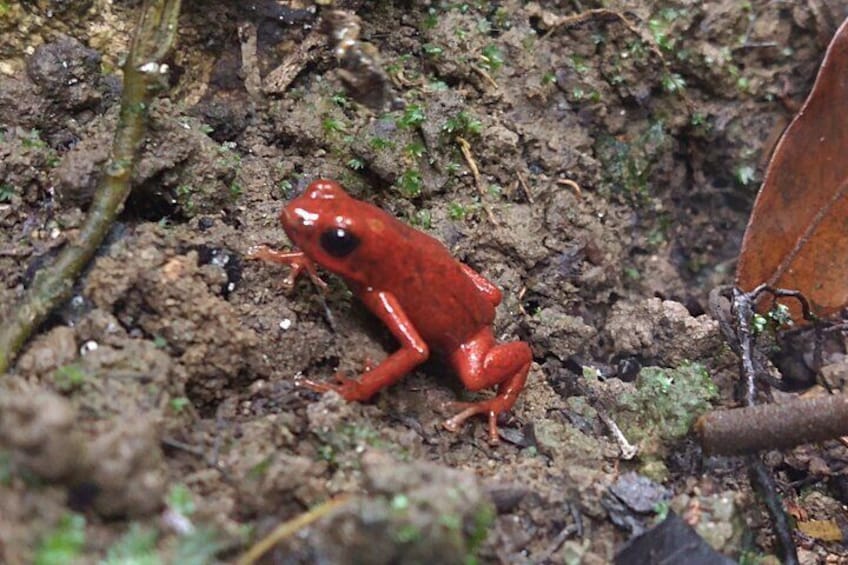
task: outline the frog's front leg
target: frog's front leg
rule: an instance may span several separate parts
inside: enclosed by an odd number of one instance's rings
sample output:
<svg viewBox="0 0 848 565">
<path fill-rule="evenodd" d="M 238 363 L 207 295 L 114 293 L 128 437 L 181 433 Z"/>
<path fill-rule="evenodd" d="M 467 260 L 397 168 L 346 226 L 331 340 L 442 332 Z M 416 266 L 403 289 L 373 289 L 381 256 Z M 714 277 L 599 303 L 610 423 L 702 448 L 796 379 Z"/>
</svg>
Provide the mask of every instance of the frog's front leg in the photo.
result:
<svg viewBox="0 0 848 565">
<path fill-rule="evenodd" d="M 285 252 L 274 249 L 266 245 L 258 245 L 250 248 L 247 253 L 246 258 L 249 260 L 260 260 L 280 264 L 289 265 L 292 269 L 290 273 L 284 281 L 285 285 L 291 289 L 301 273 L 305 270 L 314 284 L 325 291 L 328 285 L 318 276 L 315 264 L 303 251 L 293 251 Z"/>
<path fill-rule="evenodd" d="M 313 381 L 300 381 L 306 386 L 318 392 L 335 391 L 349 401 L 362 401 L 366 400 L 382 389 L 396 382 L 415 367 L 425 361 L 429 355 L 429 349 L 409 320 L 398 301 L 391 293 L 379 291 L 366 291 L 359 295 L 365 306 L 377 316 L 389 329 L 400 344 L 400 348 L 375 367 L 366 371 L 359 379 L 337 377 L 341 384 L 320 383 Z"/>
<path fill-rule="evenodd" d="M 450 356 L 450 361 L 467 389 L 474 391 L 498 385 L 497 396 L 486 400 L 470 403 L 452 403 L 456 407 L 462 408 L 461 412 L 444 422 L 444 426 L 451 431 L 457 431 L 468 418 L 477 414 L 484 414 L 488 416 L 490 443 L 498 442 L 497 423 L 497 415 L 511 409 L 520 393 L 524 388 L 532 360 L 532 351 L 527 343 L 519 341 L 498 345 L 490 329 L 486 327 Z"/>
</svg>

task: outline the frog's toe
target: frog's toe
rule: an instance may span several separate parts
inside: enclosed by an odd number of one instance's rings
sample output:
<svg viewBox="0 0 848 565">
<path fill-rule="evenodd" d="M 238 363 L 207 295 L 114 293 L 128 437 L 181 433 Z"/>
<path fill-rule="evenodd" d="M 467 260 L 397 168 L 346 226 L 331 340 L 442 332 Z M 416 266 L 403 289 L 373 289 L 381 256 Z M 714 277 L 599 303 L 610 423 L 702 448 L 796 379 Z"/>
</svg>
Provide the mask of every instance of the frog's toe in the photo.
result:
<svg viewBox="0 0 848 565">
<path fill-rule="evenodd" d="M 479 414 L 484 414 L 488 416 L 489 438 L 489 443 L 494 444 L 500 443 L 497 428 L 497 416 L 500 411 L 497 403 L 492 401 L 491 400 L 472 403 L 464 402 L 452 402 L 448 404 L 451 408 L 461 410 L 460 412 L 442 423 L 447 430 L 454 432 L 459 431 L 467 419 Z"/>
</svg>

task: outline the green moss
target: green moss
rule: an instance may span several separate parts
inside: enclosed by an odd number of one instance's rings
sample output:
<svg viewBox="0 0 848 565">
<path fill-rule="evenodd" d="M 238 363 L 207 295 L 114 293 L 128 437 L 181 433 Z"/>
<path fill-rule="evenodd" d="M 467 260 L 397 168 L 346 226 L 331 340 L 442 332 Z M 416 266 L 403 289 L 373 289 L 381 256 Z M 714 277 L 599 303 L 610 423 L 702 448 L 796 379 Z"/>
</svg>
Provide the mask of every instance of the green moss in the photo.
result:
<svg viewBox="0 0 848 565">
<path fill-rule="evenodd" d="M 52 381 L 57 390 L 64 392 L 69 392 L 81 388 L 88 378 L 88 374 L 80 365 L 74 364 L 70 364 L 57 368 L 52 375 Z"/>
<path fill-rule="evenodd" d="M 463 110 L 448 118 L 442 128 L 444 133 L 452 137 L 458 136 L 469 137 L 479 135 L 482 131 L 482 125 L 481 121 L 466 111 Z"/>
<path fill-rule="evenodd" d="M 696 362 L 673 369 L 646 367 L 641 370 L 635 384 L 637 389 L 633 392 L 621 395 L 618 401 L 621 417 L 617 420 L 629 439 L 645 444 L 657 442 L 666 443 L 677 440 L 687 435 L 694 420 L 709 408 L 711 403 L 718 395 L 717 387 L 704 367 Z M 654 452 L 658 449 L 648 449 Z"/>
<path fill-rule="evenodd" d="M 421 195 L 423 182 L 420 172 L 416 169 L 408 169 L 398 178 L 397 185 L 400 190 L 401 194 L 407 198 L 415 198 Z"/>
<path fill-rule="evenodd" d="M 501 50 L 497 45 L 490 44 L 482 49 L 480 57 L 483 65 L 488 71 L 493 73 L 498 71 L 504 65 L 504 59 Z"/>
<path fill-rule="evenodd" d="M 631 140 L 622 140 L 610 135 L 600 136 L 595 147 L 596 153 L 604 166 L 604 187 L 612 193 L 626 195 L 633 204 L 643 205 L 648 203 L 652 195 L 651 174 L 655 164 L 663 154 L 671 150 L 672 142 L 662 121 L 656 120 L 642 133 Z"/>
<path fill-rule="evenodd" d="M 73 562 L 79 557 L 86 543 L 86 522 L 84 516 L 77 514 L 66 514 L 53 529 L 43 537 L 36 550 L 34 561 L 35 565 L 62 565 Z"/>
<path fill-rule="evenodd" d="M 399 127 L 406 129 L 413 129 L 419 127 L 426 119 L 425 109 L 419 104 L 410 104 L 406 106 L 401 117 L 399 118 L 397 123 Z"/>
<path fill-rule="evenodd" d="M 196 507 L 191 490 L 183 484 L 177 483 L 172 486 L 167 494 L 166 501 L 167 506 L 176 512 L 185 516 L 189 516 L 194 513 Z"/>
<path fill-rule="evenodd" d="M 102 561 L 102 565 L 122 565 L 126 564 L 139 565 L 158 565 L 163 562 L 155 550 L 158 536 L 156 531 L 144 528 L 136 523 L 132 523 L 128 531 L 107 551 L 106 559 Z"/>
</svg>

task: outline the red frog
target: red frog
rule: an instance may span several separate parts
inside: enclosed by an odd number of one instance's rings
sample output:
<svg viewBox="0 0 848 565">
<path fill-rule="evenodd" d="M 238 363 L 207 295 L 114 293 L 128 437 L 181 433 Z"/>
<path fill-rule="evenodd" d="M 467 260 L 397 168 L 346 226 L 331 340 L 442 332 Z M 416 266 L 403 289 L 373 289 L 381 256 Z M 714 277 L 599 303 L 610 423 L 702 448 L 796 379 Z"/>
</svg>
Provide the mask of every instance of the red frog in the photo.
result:
<svg viewBox="0 0 848 565">
<path fill-rule="evenodd" d="M 400 344 L 400 348 L 375 367 L 367 369 L 358 380 L 337 375 L 339 384 L 305 381 L 305 385 L 318 392 L 335 391 L 349 401 L 365 401 L 382 389 L 394 383 L 428 358 L 432 350 L 444 357 L 470 391 L 476 391 L 498 385 L 496 397 L 472 403 L 452 403 L 460 412 L 443 423 L 448 430 L 457 431 L 466 419 L 477 414 L 487 414 L 490 442 L 498 442 L 496 416 L 511 409 L 525 384 L 532 359 L 531 349 L 526 342 L 497 343 L 491 328 L 502 295 L 498 288 L 469 267 L 455 259 L 444 245 L 432 237 L 410 227 L 374 206 L 349 196 L 337 182 L 317 179 L 300 195 L 281 210 L 280 219 L 287 236 L 301 251 L 281 252 L 262 245 L 251 250 L 249 258 L 290 265 L 293 269 L 287 280 L 291 285 L 305 269 L 319 286 L 324 287 L 315 270 L 315 263 L 341 277 L 352 291 L 389 329 Z"/>
</svg>

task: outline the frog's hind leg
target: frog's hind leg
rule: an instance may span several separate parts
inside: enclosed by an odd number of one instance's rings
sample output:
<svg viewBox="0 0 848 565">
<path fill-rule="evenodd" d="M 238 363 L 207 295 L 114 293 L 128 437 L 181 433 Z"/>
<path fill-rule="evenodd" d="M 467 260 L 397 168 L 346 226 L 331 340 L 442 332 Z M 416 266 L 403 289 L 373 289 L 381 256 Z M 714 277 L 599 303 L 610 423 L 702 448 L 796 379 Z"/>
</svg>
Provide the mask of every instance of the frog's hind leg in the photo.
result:
<svg viewBox="0 0 848 565">
<path fill-rule="evenodd" d="M 474 391 L 498 385 L 497 395 L 493 398 L 471 403 L 453 403 L 454 407 L 462 408 L 461 412 L 444 422 L 444 426 L 450 431 L 457 431 L 468 418 L 478 414 L 487 414 L 489 427 L 489 440 L 493 443 L 498 441 L 497 424 L 497 415 L 511 409 L 525 385 L 532 360 L 532 353 L 528 344 L 520 341 L 497 345 L 493 335 L 487 327 L 450 356 L 450 361 L 467 389 Z"/>
</svg>

